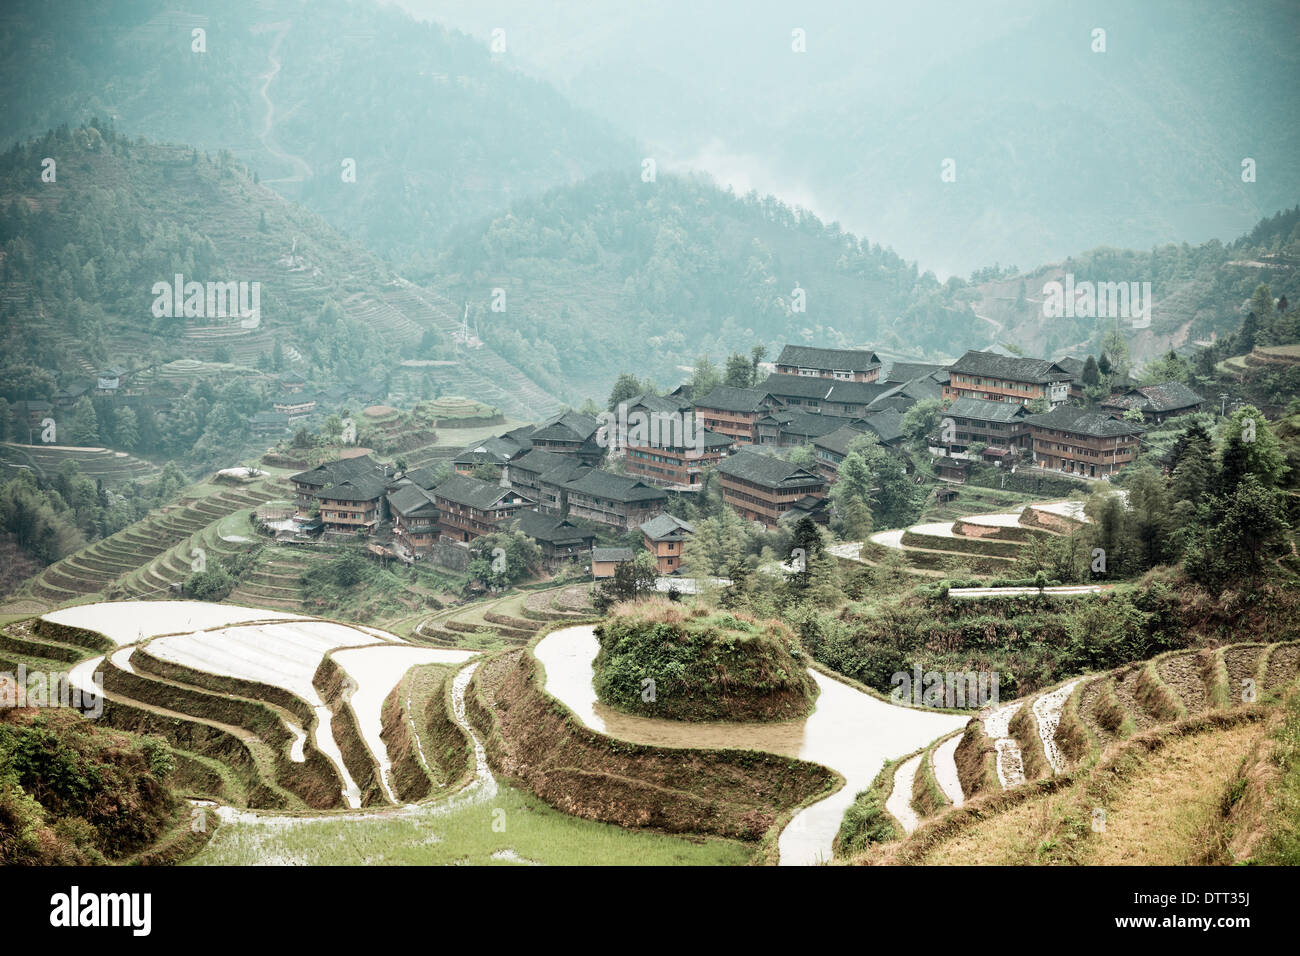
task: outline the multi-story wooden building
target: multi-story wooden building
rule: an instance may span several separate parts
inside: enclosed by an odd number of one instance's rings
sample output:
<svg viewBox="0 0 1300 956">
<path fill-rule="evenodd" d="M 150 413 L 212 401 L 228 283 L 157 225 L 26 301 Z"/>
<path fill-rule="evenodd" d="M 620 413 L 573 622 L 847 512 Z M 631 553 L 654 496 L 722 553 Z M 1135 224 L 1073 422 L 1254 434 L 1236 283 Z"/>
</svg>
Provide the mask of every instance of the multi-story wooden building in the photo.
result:
<svg viewBox="0 0 1300 956">
<path fill-rule="evenodd" d="M 563 491 L 567 501 L 565 516 L 593 521 L 626 531 L 636 527 L 664 508 L 667 502 L 666 492 L 633 477 L 617 475 L 596 469 L 589 469 L 578 474 L 564 484 Z"/>
<path fill-rule="evenodd" d="M 882 363 L 876 354 L 870 350 L 817 348 L 786 344 L 775 363 L 776 373 L 781 374 L 826 378 L 840 381 L 875 382 L 879 379 Z"/>
<path fill-rule="evenodd" d="M 319 506 L 319 518 L 325 531 L 348 533 L 370 533 L 385 517 L 384 503 L 387 481 L 375 478 L 342 481 L 320 490 L 315 496 Z"/>
<path fill-rule="evenodd" d="M 1168 418 L 1199 411 L 1206 400 L 1183 383 L 1172 381 L 1164 383 L 1133 388 L 1121 394 L 1113 395 L 1101 403 L 1101 407 L 1118 415 L 1129 409 L 1138 409 L 1146 422 L 1159 424 Z"/>
<path fill-rule="evenodd" d="M 812 470 L 757 451 L 742 449 L 721 462 L 717 467 L 724 502 L 732 506 L 747 520 L 757 521 L 770 528 L 776 526 L 784 514 L 804 498 L 823 499 L 826 491 L 826 481 Z"/>
<path fill-rule="evenodd" d="M 738 445 L 748 445 L 756 443 L 756 421 L 779 404 L 766 390 L 718 386 L 705 396 L 694 403 L 697 423 L 706 429 L 730 438 Z"/>
<path fill-rule="evenodd" d="M 998 448 L 1007 450 L 1028 448 L 1031 442 L 1024 422 L 1029 413 L 1024 406 L 1018 403 L 968 398 L 959 398 L 943 412 L 943 421 L 940 427 L 940 443 L 950 451 L 963 451 L 973 443 L 982 443 L 989 448 Z"/>
<path fill-rule="evenodd" d="M 1065 403 L 1069 397 L 1072 377 L 1068 371 L 1050 360 L 1001 355 L 993 352 L 970 350 L 948 368 L 949 380 L 943 387 L 944 399 L 973 398 L 991 401 L 1015 402 L 1025 405 L 1044 398 L 1052 407 Z"/>
<path fill-rule="evenodd" d="M 716 464 L 729 454 L 735 444 L 732 438 L 700 427 L 701 434 L 699 443 L 688 443 L 670 447 L 629 443 L 626 448 L 626 471 L 628 475 L 642 478 L 650 482 L 677 490 L 698 489 L 705 469 Z"/>
<path fill-rule="evenodd" d="M 505 479 L 509 486 L 535 501 L 539 511 L 562 516 L 567 512 L 567 497 L 564 486 L 567 481 L 586 468 L 576 457 L 533 449 L 510 461 L 505 469 Z"/>
<path fill-rule="evenodd" d="M 853 442 L 864 436 L 865 432 L 861 426 L 844 425 L 829 433 L 814 439 L 812 443 L 816 460 L 816 470 L 826 481 L 829 486 L 837 480 L 839 467 L 848 453 Z"/>
<path fill-rule="evenodd" d="M 767 393 L 785 408 L 843 417 L 862 417 L 874 400 L 895 388 L 878 382 L 844 381 L 784 374 L 772 374 L 760 384 L 759 390 Z"/>
<path fill-rule="evenodd" d="M 592 532 L 582 529 L 563 518 L 529 509 L 518 512 L 510 527 L 528 536 L 538 544 L 546 561 L 551 564 L 582 560 L 589 556 L 595 541 L 595 536 Z"/>
<path fill-rule="evenodd" d="M 662 574 L 672 574 L 680 571 L 685 541 L 694 533 L 694 526 L 690 523 L 664 512 L 641 524 L 640 529 L 644 537 L 645 546 L 656 559 L 658 571 Z"/>
<path fill-rule="evenodd" d="M 532 506 L 534 502 L 513 489 L 461 475 L 453 475 L 433 489 L 433 495 L 439 514 L 439 528 L 441 536 L 462 542 L 496 532 L 502 525 L 521 511 Z"/>
<path fill-rule="evenodd" d="M 574 456 L 583 463 L 590 466 L 598 465 L 604 456 L 604 450 L 597 441 L 598 422 L 594 417 L 576 412 L 565 412 L 550 419 L 538 426 L 529 436 L 533 449 Z"/>
<path fill-rule="evenodd" d="M 1139 450 L 1138 436 L 1144 431 L 1143 427 L 1120 420 L 1102 412 L 1069 406 L 1061 406 L 1046 413 L 1029 416 L 1024 420 L 1030 436 L 1035 464 L 1039 467 L 1092 478 L 1110 477 L 1135 459 Z"/>
<path fill-rule="evenodd" d="M 289 479 L 294 488 L 297 514 L 306 518 L 314 508 L 318 508 L 325 528 L 332 530 L 356 530 L 360 527 L 368 528 L 383 518 L 383 495 L 396 480 L 388 468 L 367 455 L 324 463 L 316 468 L 293 475 Z M 334 513 L 337 517 L 327 517 L 326 511 Z"/>
<path fill-rule="evenodd" d="M 392 519 L 394 540 L 400 553 L 413 560 L 421 557 L 431 550 L 439 535 L 439 515 L 433 495 L 414 483 L 408 483 L 387 494 L 388 509 Z"/>
<path fill-rule="evenodd" d="M 522 442 L 503 436 L 489 438 L 465 448 L 452 459 L 453 468 L 457 474 L 472 475 L 475 470 L 483 466 L 492 468 L 498 478 L 511 460 L 526 453 L 531 447 L 531 442 L 526 438 Z"/>
</svg>

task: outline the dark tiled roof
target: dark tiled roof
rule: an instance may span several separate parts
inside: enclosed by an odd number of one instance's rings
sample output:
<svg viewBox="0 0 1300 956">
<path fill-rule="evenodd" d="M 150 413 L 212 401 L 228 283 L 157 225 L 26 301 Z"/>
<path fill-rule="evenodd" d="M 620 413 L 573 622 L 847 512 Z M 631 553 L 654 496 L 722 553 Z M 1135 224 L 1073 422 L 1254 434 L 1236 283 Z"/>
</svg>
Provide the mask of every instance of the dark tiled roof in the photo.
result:
<svg viewBox="0 0 1300 956">
<path fill-rule="evenodd" d="M 959 418 L 980 421 L 1005 423 L 1021 420 L 1025 414 L 1025 406 L 1020 403 L 1002 402 L 963 397 L 956 400 L 942 413 L 944 417 Z"/>
<path fill-rule="evenodd" d="M 762 410 L 768 398 L 768 392 L 764 389 L 747 389 L 721 385 L 716 387 L 707 395 L 693 403 L 695 408 L 703 408 L 737 412 L 754 412 Z"/>
<path fill-rule="evenodd" d="M 882 443 L 886 444 L 900 440 L 904 437 L 901 425 L 903 414 L 897 410 L 885 409 L 866 415 L 863 419 L 865 426 L 876 434 Z"/>
<path fill-rule="evenodd" d="M 1095 437 L 1115 437 L 1141 433 L 1146 430 L 1139 426 L 1122 421 L 1106 413 L 1070 406 L 1060 406 L 1048 412 L 1029 416 L 1024 420 L 1031 425 Z"/>
<path fill-rule="evenodd" d="M 437 514 L 436 506 L 431 495 L 416 484 L 408 484 L 388 494 L 387 500 L 391 509 L 404 516 Z"/>
<path fill-rule="evenodd" d="M 859 419 L 830 415 L 825 415 L 794 408 L 774 410 L 758 420 L 758 424 L 779 426 L 782 432 L 793 436 L 810 438 L 824 435 Z"/>
<path fill-rule="evenodd" d="M 466 447 L 452 461 L 457 464 L 478 464 L 482 463 L 503 464 L 524 450 L 524 446 L 508 438 L 498 437 L 491 437 L 479 443 Z"/>
<path fill-rule="evenodd" d="M 694 525 L 665 512 L 661 512 L 640 525 L 641 532 L 653 540 L 681 540 L 694 532 Z"/>
<path fill-rule="evenodd" d="M 482 481 L 468 476 L 454 475 L 432 490 L 435 496 L 456 504 L 467 506 L 481 511 L 492 510 L 503 498 L 519 496 L 517 492 L 494 483 Z"/>
<path fill-rule="evenodd" d="M 388 477 L 386 469 L 368 455 L 324 463 L 316 468 L 293 475 L 289 480 L 319 488 L 346 482 L 356 482 L 371 479 L 385 482 Z"/>
<path fill-rule="evenodd" d="M 621 547 L 603 547 L 592 549 L 592 562 L 624 562 L 633 560 L 633 553 L 631 548 Z"/>
<path fill-rule="evenodd" d="M 841 456 L 847 455 L 851 443 L 865 434 L 865 425 L 861 427 L 856 427 L 845 425 L 828 434 L 812 440 L 814 447 L 826 450 Z"/>
<path fill-rule="evenodd" d="M 515 529 L 536 540 L 557 544 L 595 539 L 593 534 L 578 527 L 560 517 L 544 514 L 532 509 L 520 511 L 512 523 Z"/>
<path fill-rule="evenodd" d="M 1137 408 L 1144 411 L 1160 413 L 1192 407 L 1204 403 L 1204 398 L 1182 383 L 1172 381 L 1153 385 L 1138 387 L 1121 396 L 1114 396 L 1102 403 L 1103 407 Z"/>
<path fill-rule="evenodd" d="M 320 499 L 343 501 L 368 501 L 377 500 L 385 494 L 387 480 L 380 477 L 361 477 L 356 479 L 345 480 L 322 489 L 315 493 Z"/>
<path fill-rule="evenodd" d="M 850 382 L 812 376 L 773 374 L 760 384 L 760 389 L 778 398 L 800 398 L 852 404 L 867 404 L 884 393 L 890 391 L 891 386 L 881 383 Z"/>
<path fill-rule="evenodd" d="M 438 470 L 436 466 L 431 465 L 407 471 L 403 476 L 408 479 L 414 484 L 425 490 L 432 489 L 438 482 Z"/>
<path fill-rule="evenodd" d="M 937 372 L 946 371 L 944 366 L 934 364 L 905 362 L 896 362 L 891 365 L 889 374 L 883 379 L 889 383 L 902 384 L 924 376 L 929 376 Z"/>
<path fill-rule="evenodd" d="M 598 428 L 598 422 L 594 417 L 577 412 L 569 411 L 555 416 L 540 425 L 529 437 L 533 442 L 548 441 L 572 441 L 583 442 L 592 437 Z"/>
<path fill-rule="evenodd" d="M 948 367 L 949 371 L 995 379 L 1039 384 L 1070 379 L 1071 374 L 1051 360 L 1000 355 L 987 351 L 970 350 Z"/>
<path fill-rule="evenodd" d="M 875 353 L 868 350 L 818 348 L 786 344 L 775 364 L 818 369 L 862 372 L 881 367 L 881 361 Z"/>
<path fill-rule="evenodd" d="M 690 408 L 690 404 L 678 398 L 670 398 L 649 393 L 642 393 L 627 399 L 623 404 L 630 411 L 638 408 L 642 408 L 649 412 L 656 412 L 669 414 L 684 411 Z"/>
<path fill-rule="evenodd" d="M 564 483 L 564 487 L 572 491 L 623 503 L 642 501 L 667 500 L 666 491 L 648 485 L 638 479 L 613 474 L 599 469 L 592 468 Z"/>
<path fill-rule="evenodd" d="M 748 449 L 744 449 L 724 459 L 717 466 L 718 472 L 740 479 L 773 488 L 786 484 L 801 484 L 811 481 L 822 482 L 821 478 L 809 469 L 778 458 Z"/>
</svg>

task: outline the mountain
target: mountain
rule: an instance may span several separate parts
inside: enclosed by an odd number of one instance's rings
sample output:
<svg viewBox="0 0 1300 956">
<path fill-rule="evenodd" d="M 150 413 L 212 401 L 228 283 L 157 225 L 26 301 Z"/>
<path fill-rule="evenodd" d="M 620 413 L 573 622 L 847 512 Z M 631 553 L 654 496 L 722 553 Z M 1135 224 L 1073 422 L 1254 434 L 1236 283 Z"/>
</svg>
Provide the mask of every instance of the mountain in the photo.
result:
<svg viewBox="0 0 1300 956">
<path fill-rule="evenodd" d="M 181 358 L 229 363 L 243 375 L 287 371 L 315 386 L 369 379 L 379 397 L 422 398 L 431 392 L 468 394 L 529 418 L 557 410 L 562 405 L 488 348 L 461 347 L 452 340 L 462 311 L 456 305 L 395 275 L 361 245 L 340 235 L 320 217 L 279 196 L 226 153 L 210 156 L 195 149 L 129 139 L 106 127 L 63 128 L 0 155 L 0 236 L 4 289 L 0 304 L 0 348 L 6 399 L 51 399 L 55 387 L 84 382 L 105 365 L 120 365 L 129 388 L 138 373 L 162 374 L 161 365 Z M 246 283 L 245 305 L 257 301 L 257 314 L 214 316 L 211 283 Z M 173 309 L 177 274 L 188 300 L 191 282 L 205 284 L 205 294 L 194 301 L 197 316 Z M 40 181 L 43 157 L 58 157 L 55 182 Z"/>
<path fill-rule="evenodd" d="M 720 363 L 731 352 L 764 342 L 773 358 L 785 342 L 847 347 L 869 345 L 922 358 L 939 357 L 988 344 L 991 331 L 933 277 L 890 251 L 769 198 L 738 197 L 705 179 L 662 174 L 649 183 L 634 175 L 607 174 L 515 204 L 507 214 L 454 231 L 444 252 L 410 262 L 407 273 L 467 303 L 481 335 L 542 384 L 563 382 L 601 400 L 620 371 L 635 370 L 671 385 L 703 354 Z M 493 311 L 493 289 L 503 291 L 503 311 Z"/>
<path fill-rule="evenodd" d="M 0 41 L 0 80 L 7 93 L 0 134 L 8 142 L 101 117 L 129 134 L 230 152 L 277 190 L 312 207 L 338 228 L 382 254 L 403 255 L 430 246 L 454 224 L 501 210 L 514 199 L 577 180 L 594 171 L 639 162 L 629 138 L 572 105 L 547 84 L 510 69 L 481 42 L 374 3 L 230 0 L 219 5 L 151 0 L 106 5 L 80 0 L 55 8 L 30 0 L 8 4 Z"/>
<path fill-rule="evenodd" d="M 1099 248 L 1024 273 L 1010 269 L 983 269 L 971 282 L 954 276 L 944 283 L 894 253 L 770 197 L 738 197 L 704 178 L 662 174 L 649 184 L 636 177 L 609 174 L 514 205 L 506 215 L 454 231 L 444 252 L 408 263 L 409 274 L 467 303 L 482 336 L 537 380 L 602 399 L 621 370 L 648 374 L 661 384 L 675 384 L 702 354 L 718 361 L 761 342 L 773 357 L 786 341 L 839 347 L 869 346 L 899 357 L 943 361 L 970 349 L 1009 342 L 1034 355 L 1095 354 L 1115 322 L 1096 318 L 1048 318 L 1044 313 L 1043 285 L 1071 273 L 1079 282 L 1151 282 L 1152 314 L 1149 329 L 1121 323 L 1134 360 L 1163 356 L 1169 349 L 1234 332 L 1242 322 L 1242 306 L 1260 282 L 1268 283 L 1274 296 L 1300 296 L 1300 208 L 1275 215 L 1232 243 L 1164 245 L 1148 252 Z M 491 311 L 492 290 L 504 290 L 505 311 Z M 796 286 L 807 310 L 796 310 Z"/>
<path fill-rule="evenodd" d="M 574 102 L 635 132 L 664 166 L 701 168 L 743 193 L 753 188 L 806 207 L 858 234 L 875 235 L 944 277 L 999 263 L 1027 267 L 1097 246 L 1143 248 L 1175 241 L 1229 240 L 1300 196 L 1299 134 L 1291 93 L 1300 83 L 1300 8 L 1286 0 L 1262 0 L 1246 7 L 1209 0 L 1044 4 L 1028 0 L 933 0 L 920 16 L 913 5 L 847 0 L 800 6 L 779 0 L 737 0 L 707 4 L 670 0 L 636 9 L 560 1 L 541 6 L 525 0 L 398 0 L 408 10 L 482 37 L 503 29 L 512 61 L 553 83 Z M 1256 161 L 1256 181 L 1242 182 L 1242 160 Z M 941 181 L 941 162 L 955 160 L 956 181 Z M 806 53 L 793 52 L 793 30 L 804 30 Z M 1105 30 L 1105 52 L 1094 52 L 1096 29 Z"/>
</svg>

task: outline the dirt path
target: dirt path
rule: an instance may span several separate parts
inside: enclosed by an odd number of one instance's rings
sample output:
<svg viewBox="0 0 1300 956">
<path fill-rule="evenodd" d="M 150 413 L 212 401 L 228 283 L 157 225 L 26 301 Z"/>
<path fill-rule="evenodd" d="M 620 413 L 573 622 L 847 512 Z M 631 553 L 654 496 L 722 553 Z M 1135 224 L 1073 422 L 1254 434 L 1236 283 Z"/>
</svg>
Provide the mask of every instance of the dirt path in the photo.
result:
<svg viewBox="0 0 1300 956">
<path fill-rule="evenodd" d="M 312 169 L 305 159 L 297 155 L 286 152 L 278 146 L 273 134 L 275 118 L 275 106 L 268 92 L 271 84 L 281 70 L 281 63 L 277 55 L 282 41 L 291 27 L 291 23 L 283 22 L 267 25 L 263 25 L 262 29 L 271 29 L 278 30 L 268 55 L 269 71 L 259 77 L 263 80 L 259 93 L 266 106 L 266 112 L 259 137 L 265 149 L 274 157 L 290 164 L 294 171 L 292 176 L 270 179 L 262 179 L 263 184 L 290 182 L 301 182 L 312 177 Z M 255 28 L 254 32 L 261 32 Z"/>
</svg>

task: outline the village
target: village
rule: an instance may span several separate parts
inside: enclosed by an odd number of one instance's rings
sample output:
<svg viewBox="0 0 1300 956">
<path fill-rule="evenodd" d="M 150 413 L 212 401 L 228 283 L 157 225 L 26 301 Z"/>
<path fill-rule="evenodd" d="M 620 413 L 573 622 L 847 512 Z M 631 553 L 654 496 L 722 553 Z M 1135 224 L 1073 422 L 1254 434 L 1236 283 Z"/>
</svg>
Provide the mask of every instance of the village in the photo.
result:
<svg viewBox="0 0 1300 956">
<path fill-rule="evenodd" d="M 1179 381 L 1137 387 L 1126 380 L 1092 408 L 1085 399 L 1084 360 L 1054 361 L 973 349 L 949 365 L 894 362 L 887 371 L 875 351 L 785 346 L 766 378 L 750 389 L 720 385 L 693 401 L 684 385 L 664 395 L 641 393 L 598 416 L 570 411 L 472 443 L 453 457 L 448 477 L 429 467 L 401 471 L 368 455 L 329 461 L 292 476 L 295 512 L 277 534 L 286 540 L 367 541 L 372 553 L 410 563 L 430 558 L 463 569 L 473 540 L 502 531 L 519 531 L 538 545 L 548 565 L 589 564 L 596 579 L 607 577 L 641 545 L 652 554 L 662 576 L 681 572 L 684 542 L 693 532 L 692 522 L 674 513 L 676 501 L 699 493 L 708 474 L 715 473 L 723 502 L 764 530 L 805 518 L 826 526 L 832 514 L 828 493 L 852 444 L 864 435 L 904 455 L 903 416 L 920 402 L 938 403 L 937 424 L 924 442 L 940 484 L 962 484 L 973 465 L 1107 482 L 1136 458 L 1146 426 L 1201 409 L 1205 400 Z M 811 447 L 813 464 L 787 460 L 792 448 Z"/>
</svg>

